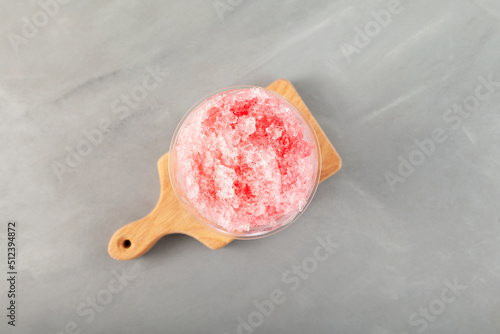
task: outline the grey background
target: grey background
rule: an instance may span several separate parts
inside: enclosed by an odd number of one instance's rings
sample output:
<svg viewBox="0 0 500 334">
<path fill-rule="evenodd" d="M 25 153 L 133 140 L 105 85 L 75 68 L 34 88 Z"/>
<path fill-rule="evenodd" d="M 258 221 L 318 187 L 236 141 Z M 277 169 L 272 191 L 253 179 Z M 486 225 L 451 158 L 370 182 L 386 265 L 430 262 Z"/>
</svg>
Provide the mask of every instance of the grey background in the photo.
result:
<svg viewBox="0 0 500 334">
<path fill-rule="evenodd" d="M 269 299 L 272 291 L 279 288 L 286 298 L 260 325 L 239 332 L 272 333 L 500 333 L 500 134 L 500 87 L 496 86 L 473 112 L 451 123 L 449 109 L 472 98 L 482 79 L 500 82 L 500 3 L 496 0 L 401 1 L 399 11 L 379 32 L 372 12 L 388 11 L 390 0 L 256 1 L 74 1 L 51 8 L 53 16 L 37 16 L 38 32 L 24 37 L 22 29 L 43 9 L 37 1 L 2 1 L 0 16 L 0 218 L 4 227 L 1 231 L 1 333 L 52 333 L 65 332 L 103 333 L 237 333 L 238 319 L 258 318 L 254 302 Z M 156 160 L 167 151 L 174 129 L 186 110 L 205 94 L 232 85 L 266 85 L 281 77 L 291 80 L 344 160 L 342 170 L 321 185 L 311 205 L 295 224 L 272 237 L 251 241 L 236 241 L 214 252 L 189 237 L 177 235 L 164 238 L 146 255 L 134 261 L 118 262 L 107 256 L 107 243 L 115 229 L 144 216 L 155 206 L 159 193 Z M 6 325 L 6 224 L 10 219 L 18 221 L 18 313 L 16 329 Z M 124 116 L 113 109 L 113 102 L 140 86 L 145 75 L 157 66 L 168 73 L 158 86 Z M 417 141 L 429 140 L 437 127 L 447 136 L 415 170 L 391 187 L 385 178 L 386 171 L 397 175 L 400 159 L 419 158 Z M 337 243 L 336 250 L 320 263 L 312 259 L 320 237 Z M 85 147 L 85 132 L 96 130 L 104 119 L 112 123 L 99 144 Z M 284 278 L 295 264 L 311 271 L 296 290 Z M 345 45 L 355 46 L 355 37 L 366 28 L 374 29 L 368 42 L 349 56 Z M 130 281 L 117 293 L 110 294 L 108 285 L 121 272 L 128 273 Z M 66 163 L 68 152 L 79 148 L 89 153 L 73 168 Z M 94 316 L 78 314 L 98 297 L 107 305 L 98 304 Z M 454 296 L 448 285 L 457 283 L 462 287 Z M 25 40 L 20 44 L 12 43 L 13 34 Z"/>
</svg>

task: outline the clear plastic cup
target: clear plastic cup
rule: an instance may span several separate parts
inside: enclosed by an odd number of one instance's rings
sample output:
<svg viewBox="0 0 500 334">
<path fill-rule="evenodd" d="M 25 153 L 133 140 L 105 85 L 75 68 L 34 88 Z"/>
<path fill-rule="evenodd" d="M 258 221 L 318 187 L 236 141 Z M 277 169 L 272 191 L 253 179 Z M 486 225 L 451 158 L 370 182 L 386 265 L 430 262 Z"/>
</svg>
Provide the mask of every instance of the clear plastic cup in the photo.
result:
<svg viewBox="0 0 500 334">
<path fill-rule="evenodd" d="M 307 118 L 302 111 L 282 96 L 273 91 L 261 87 L 251 86 L 238 86 L 219 90 L 205 97 L 188 110 L 175 130 L 170 146 L 169 161 L 169 174 L 172 186 L 177 198 L 184 208 L 188 210 L 200 223 L 216 233 L 238 239 L 254 239 L 271 235 L 291 225 L 305 210 L 311 201 L 316 191 L 319 181 L 321 169 L 321 157 L 318 140 L 315 132 Z M 258 226 L 251 226 L 245 225 L 245 230 L 228 229 L 220 222 L 216 221 L 213 216 L 207 214 L 198 202 L 190 199 L 187 193 L 186 179 L 185 174 L 190 172 L 179 170 L 179 150 L 183 147 L 182 143 L 187 139 L 186 127 L 193 122 L 200 122 L 200 116 L 203 111 L 220 103 L 220 99 L 229 95 L 246 94 L 255 94 L 270 96 L 269 102 L 274 104 L 273 97 L 288 111 L 288 117 L 295 117 L 303 134 L 303 140 L 309 143 L 312 149 L 309 157 L 311 168 L 307 167 L 311 172 L 307 176 L 307 188 L 302 195 L 305 200 L 298 208 L 284 212 L 280 212 L 266 223 L 260 222 Z M 237 225 L 239 221 L 231 221 L 230 224 Z M 250 220 L 250 215 L 243 220 Z"/>
</svg>

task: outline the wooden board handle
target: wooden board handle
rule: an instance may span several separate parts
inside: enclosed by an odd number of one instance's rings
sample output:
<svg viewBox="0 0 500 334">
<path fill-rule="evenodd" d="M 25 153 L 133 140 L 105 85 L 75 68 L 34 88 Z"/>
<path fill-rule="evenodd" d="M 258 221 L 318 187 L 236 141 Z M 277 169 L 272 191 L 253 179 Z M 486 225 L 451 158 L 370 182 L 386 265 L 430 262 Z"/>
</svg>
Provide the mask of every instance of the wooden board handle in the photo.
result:
<svg viewBox="0 0 500 334">
<path fill-rule="evenodd" d="M 122 227 L 113 234 L 108 246 L 108 252 L 113 259 L 122 260 L 129 260 L 141 256 L 151 248 L 159 239 L 167 234 L 171 233 L 168 222 L 161 224 L 155 219 L 156 215 L 154 210 L 151 214 L 143 218 L 128 224 Z"/>
<path fill-rule="evenodd" d="M 188 235 L 196 239 L 209 248 L 214 249 L 218 249 L 225 246 L 233 240 L 232 238 L 217 234 L 202 225 L 188 212 L 184 209 L 178 201 L 172 188 L 168 173 L 168 153 L 159 159 L 158 166 L 161 188 L 160 198 L 154 210 L 145 217 L 124 226 L 115 232 L 108 245 L 108 252 L 113 259 L 122 260 L 128 260 L 133 259 L 142 255 L 150 249 L 159 239 L 168 234 L 179 233 Z"/>
</svg>

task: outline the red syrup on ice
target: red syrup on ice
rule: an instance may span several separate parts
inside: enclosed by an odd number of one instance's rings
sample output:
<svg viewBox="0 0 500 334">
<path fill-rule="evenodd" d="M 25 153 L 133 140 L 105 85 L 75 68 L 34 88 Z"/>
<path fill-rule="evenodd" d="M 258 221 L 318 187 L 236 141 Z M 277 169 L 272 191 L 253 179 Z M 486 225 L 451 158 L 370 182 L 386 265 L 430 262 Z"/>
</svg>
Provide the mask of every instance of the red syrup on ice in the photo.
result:
<svg viewBox="0 0 500 334">
<path fill-rule="evenodd" d="M 319 154 L 313 132 L 301 114 L 283 98 L 262 88 L 253 87 L 230 90 L 214 95 L 204 101 L 192 110 L 181 125 L 172 145 L 175 156 L 174 184 L 177 192 L 190 207 L 217 229 L 231 233 L 266 233 L 289 223 L 305 208 L 317 185 L 318 179 Z"/>
</svg>

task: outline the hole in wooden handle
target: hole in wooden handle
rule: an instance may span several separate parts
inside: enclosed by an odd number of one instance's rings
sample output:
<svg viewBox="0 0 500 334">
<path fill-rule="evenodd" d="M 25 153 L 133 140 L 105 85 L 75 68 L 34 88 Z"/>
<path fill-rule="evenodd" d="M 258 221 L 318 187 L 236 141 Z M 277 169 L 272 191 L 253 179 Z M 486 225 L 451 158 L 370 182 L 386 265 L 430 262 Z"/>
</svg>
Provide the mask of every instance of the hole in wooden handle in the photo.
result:
<svg viewBox="0 0 500 334">
<path fill-rule="evenodd" d="M 123 248 L 127 248 L 126 249 L 131 247 L 132 243 L 129 239 L 125 239 L 124 241 L 123 239 L 122 246 Z"/>
</svg>

